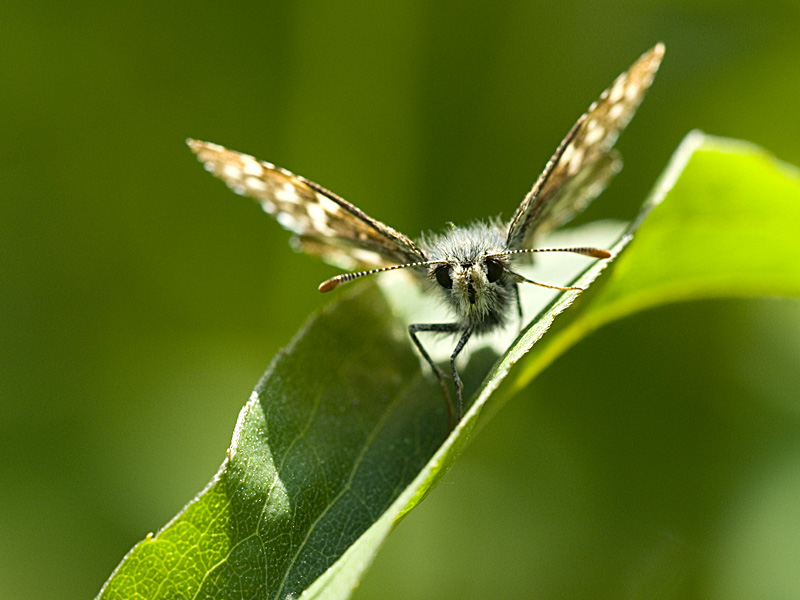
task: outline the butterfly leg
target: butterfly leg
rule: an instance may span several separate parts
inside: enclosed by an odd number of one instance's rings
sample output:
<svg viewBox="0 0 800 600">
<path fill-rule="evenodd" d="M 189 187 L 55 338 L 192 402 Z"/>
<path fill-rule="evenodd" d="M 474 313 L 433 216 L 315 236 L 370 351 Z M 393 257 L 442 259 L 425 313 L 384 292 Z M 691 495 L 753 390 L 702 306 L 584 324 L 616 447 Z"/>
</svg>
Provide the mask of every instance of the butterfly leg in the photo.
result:
<svg viewBox="0 0 800 600">
<path fill-rule="evenodd" d="M 519 285 L 514 281 L 513 286 L 516 302 L 517 310 L 519 321 L 519 328 L 521 332 L 523 325 L 523 314 L 519 289 Z"/>
<path fill-rule="evenodd" d="M 451 356 L 450 360 L 452 373 L 457 393 L 457 422 L 460 422 L 462 416 L 463 402 L 462 398 L 463 394 L 463 385 L 456 368 L 455 362 L 456 358 L 461 351 L 472 334 L 472 329 L 469 328 L 464 331 Z"/>
<path fill-rule="evenodd" d="M 416 334 L 422 332 L 457 333 L 461 331 L 459 325 L 455 323 L 449 324 L 413 324 L 409 325 L 408 330 L 411 338 L 420 353 L 430 366 L 437 378 L 445 400 L 448 412 L 448 431 L 451 431 L 455 426 L 453 402 L 445 379 L 444 373 L 432 359 L 419 340 Z M 461 403 L 461 393 L 457 386 L 459 402 L 459 408 Z"/>
</svg>

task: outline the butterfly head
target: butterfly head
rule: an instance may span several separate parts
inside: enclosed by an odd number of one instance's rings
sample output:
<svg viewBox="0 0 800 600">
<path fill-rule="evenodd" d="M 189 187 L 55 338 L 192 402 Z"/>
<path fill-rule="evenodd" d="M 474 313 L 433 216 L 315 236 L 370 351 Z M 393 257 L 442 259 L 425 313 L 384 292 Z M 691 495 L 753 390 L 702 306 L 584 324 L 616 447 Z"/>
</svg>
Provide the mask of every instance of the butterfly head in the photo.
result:
<svg viewBox="0 0 800 600">
<path fill-rule="evenodd" d="M 503 312 L 513 292 L 513 282 L 508 273 L 510 261 L 505 252 L 505 240 L 501 229 L 494 223 L 480 223 L 467 227 L 452 227 L 441 235 L 425 239 L 423 247 L 434 262 L 428 268 L 428 278 L 439 291 L 456 315 L 466 323 L 472 324 L 493 314 Z"/>
<path fill-rule="evenodd" d="M 436 281 L 442 288 L 451 290 L 455 287 L 459 294 L 466 294 L 470 304 L 476 304 L 476 290 L 486 288 L 491 284 L 497 283 L 504 275 L 508 263 L 503 257 L 497 256 L 491 257 L 484 257 L 476 263 L 451 263 L 447 262 L 436 265 L 431 269 L 429 276 Z"/>
<path fill-rule="evenodd" d="M 485 254 L 470 260 L 451 260 L 430 266 L 428 277 L 434 282 L 456 315 L 467 323 L 474 324 L 494 315 L 490 320 L 502 319 L 502 314 L 513 293 L 513 282 L 508 274 L 508 258 L 501 255 L 489 255 Z"/>
</svg>

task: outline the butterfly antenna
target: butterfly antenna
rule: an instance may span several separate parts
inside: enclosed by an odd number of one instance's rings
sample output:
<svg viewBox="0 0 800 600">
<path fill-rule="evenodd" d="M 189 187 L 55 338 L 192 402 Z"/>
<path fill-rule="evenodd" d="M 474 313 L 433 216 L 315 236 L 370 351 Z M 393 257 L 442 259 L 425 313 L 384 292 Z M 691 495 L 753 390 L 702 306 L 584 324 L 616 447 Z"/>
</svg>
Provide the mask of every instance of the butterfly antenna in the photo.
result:
<svg viewBox="0 0 800 600">
<path fill-rule="evenodd" d="M 585 288 L 577 286 L 572 286 L 564 287 L 545 283 L 529 279 L 518 273 L 507 269 L 507 271 L 514 280 L 518 283 L 530 283 L 542 287 L 564 291 L 574 290 L 585 291 Z"/>
<path fill-rule="evenodd" d="M 605 259 L 612 257 L 612 253 L 606 250 L 592 247 L 574 247 L 572 248 L 521 249 L 504 251 L 501 255 L 507 255 L 528 253 L 551 252 L 568 252 L 575 253 L 594 258 Z"/>
<path fill-rule="evenodd" d="M 500 254 L 506 256 L 516 254 L 543 252 L 569 252 L 600 259 L 606 259 L 611 257 L 612 255 L 609 251 L 592 247 L 574 247 L 572 248 L 525 249 L 511 250 L 507 251 Z M 564 291 L 573 290 L 584 291 L 584 288 L 577 286 L 565 287 L 548 284 L 529 279 L 518 273 L 507 269 L 508 272 L 517 283 L 530 283 L 542 287 Z"/>
<path fill-rule="evenodd" d="M 409 263 L 384 267 L 363 271 L 340 274 L 321 283 L 317 289 L 321 292 L 328 292 L 334 289 L 340 285 L 368 275 L 412 267 L 426 266 L 439 263 L 441 261 L 424 261 L 420 262 Z"/>
</svg>

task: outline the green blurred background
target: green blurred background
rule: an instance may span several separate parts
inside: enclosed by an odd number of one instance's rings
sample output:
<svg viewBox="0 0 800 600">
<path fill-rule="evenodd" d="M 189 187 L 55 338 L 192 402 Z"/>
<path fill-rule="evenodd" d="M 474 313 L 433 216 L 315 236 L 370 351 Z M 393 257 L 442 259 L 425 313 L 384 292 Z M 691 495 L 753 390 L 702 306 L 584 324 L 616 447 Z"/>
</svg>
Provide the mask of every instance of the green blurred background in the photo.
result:
<svg viewBox="0 0 800 600">
<path fill-rule="evenodd" d="M 692 128 L 755 141 L 789 162 L 800 164 L 800 4 L 797 0 L 600 2 L 595 0 L 462 2 L 206 2 L 70 3 L 5 0 L 0 7 L 0 432 L 0 598 L 90 598 L 133 544 L 165 523 L 209 480 L 223 459 L 239 409 L 267 364 L 315 308 L 327 301 L 314 288 L 335 270 L 287 249 L 287 235 L 252 203 L 237 198 L 203 172 L 182 141 L 189 135 L 252 153 L 316 180 L 407 234 L 500 213 L 509 216 L 574 120 L 612 79 L 659 39 L 667 44 L 666 60 L 650 94 L 619 145 L 627 161 L 623 173 L 580 220 L 632 217 L 679 140 Z M 560 361 L 489 423 L 441 485 L 394 533 L 356 596 L 360 598 L 800 598 L 800 311 L 793 301 L 761 299 L 694 303 L 658 309 L 603 329 Z"/>
</svg>

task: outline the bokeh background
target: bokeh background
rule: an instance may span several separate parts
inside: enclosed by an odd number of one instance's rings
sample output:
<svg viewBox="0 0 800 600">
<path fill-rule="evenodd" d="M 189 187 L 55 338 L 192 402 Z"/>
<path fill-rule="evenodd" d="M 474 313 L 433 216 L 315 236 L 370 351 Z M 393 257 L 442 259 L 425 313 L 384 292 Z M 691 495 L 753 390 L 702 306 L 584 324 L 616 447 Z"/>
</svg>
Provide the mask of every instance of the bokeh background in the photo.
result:
<svg viewBox="0 0 800 600">
<path fill-rule="evenodd" d="M 796 0 L 526 1 L 246 2 L 70 2 L 3 0 L 0 11 L 0 598 L 90 598 L 130 547 L 171 518 L 208 481 L 224 457 L 239 408 L 274 354 L 326 298 L 314 287 L 334 270 L 287 249 L 287 235 L 251 203 L 235 196 L 205 174 L 184 145 L 186 136 L 215 141 L 280 164 L 333 189 L 380 219 L 409 234 L 513 210 L 574 120 L 612 79 L 659 39 L 667 44 L 666 60 L 650 94 L 619 144 L 627 168 L 579 221 L 632 217 L 679 140 L 692 128 L 757 142 L 789 162 L 800 165 L 800 5 Z M 756 299 L 692 303 L 655 310 L 603 329 L 558 362 L 486 426 L 442 484 L 394 533 L 358 593 L 358 598 L 800 598 L 800 311 L 795 301 Z"/>
</svg>

